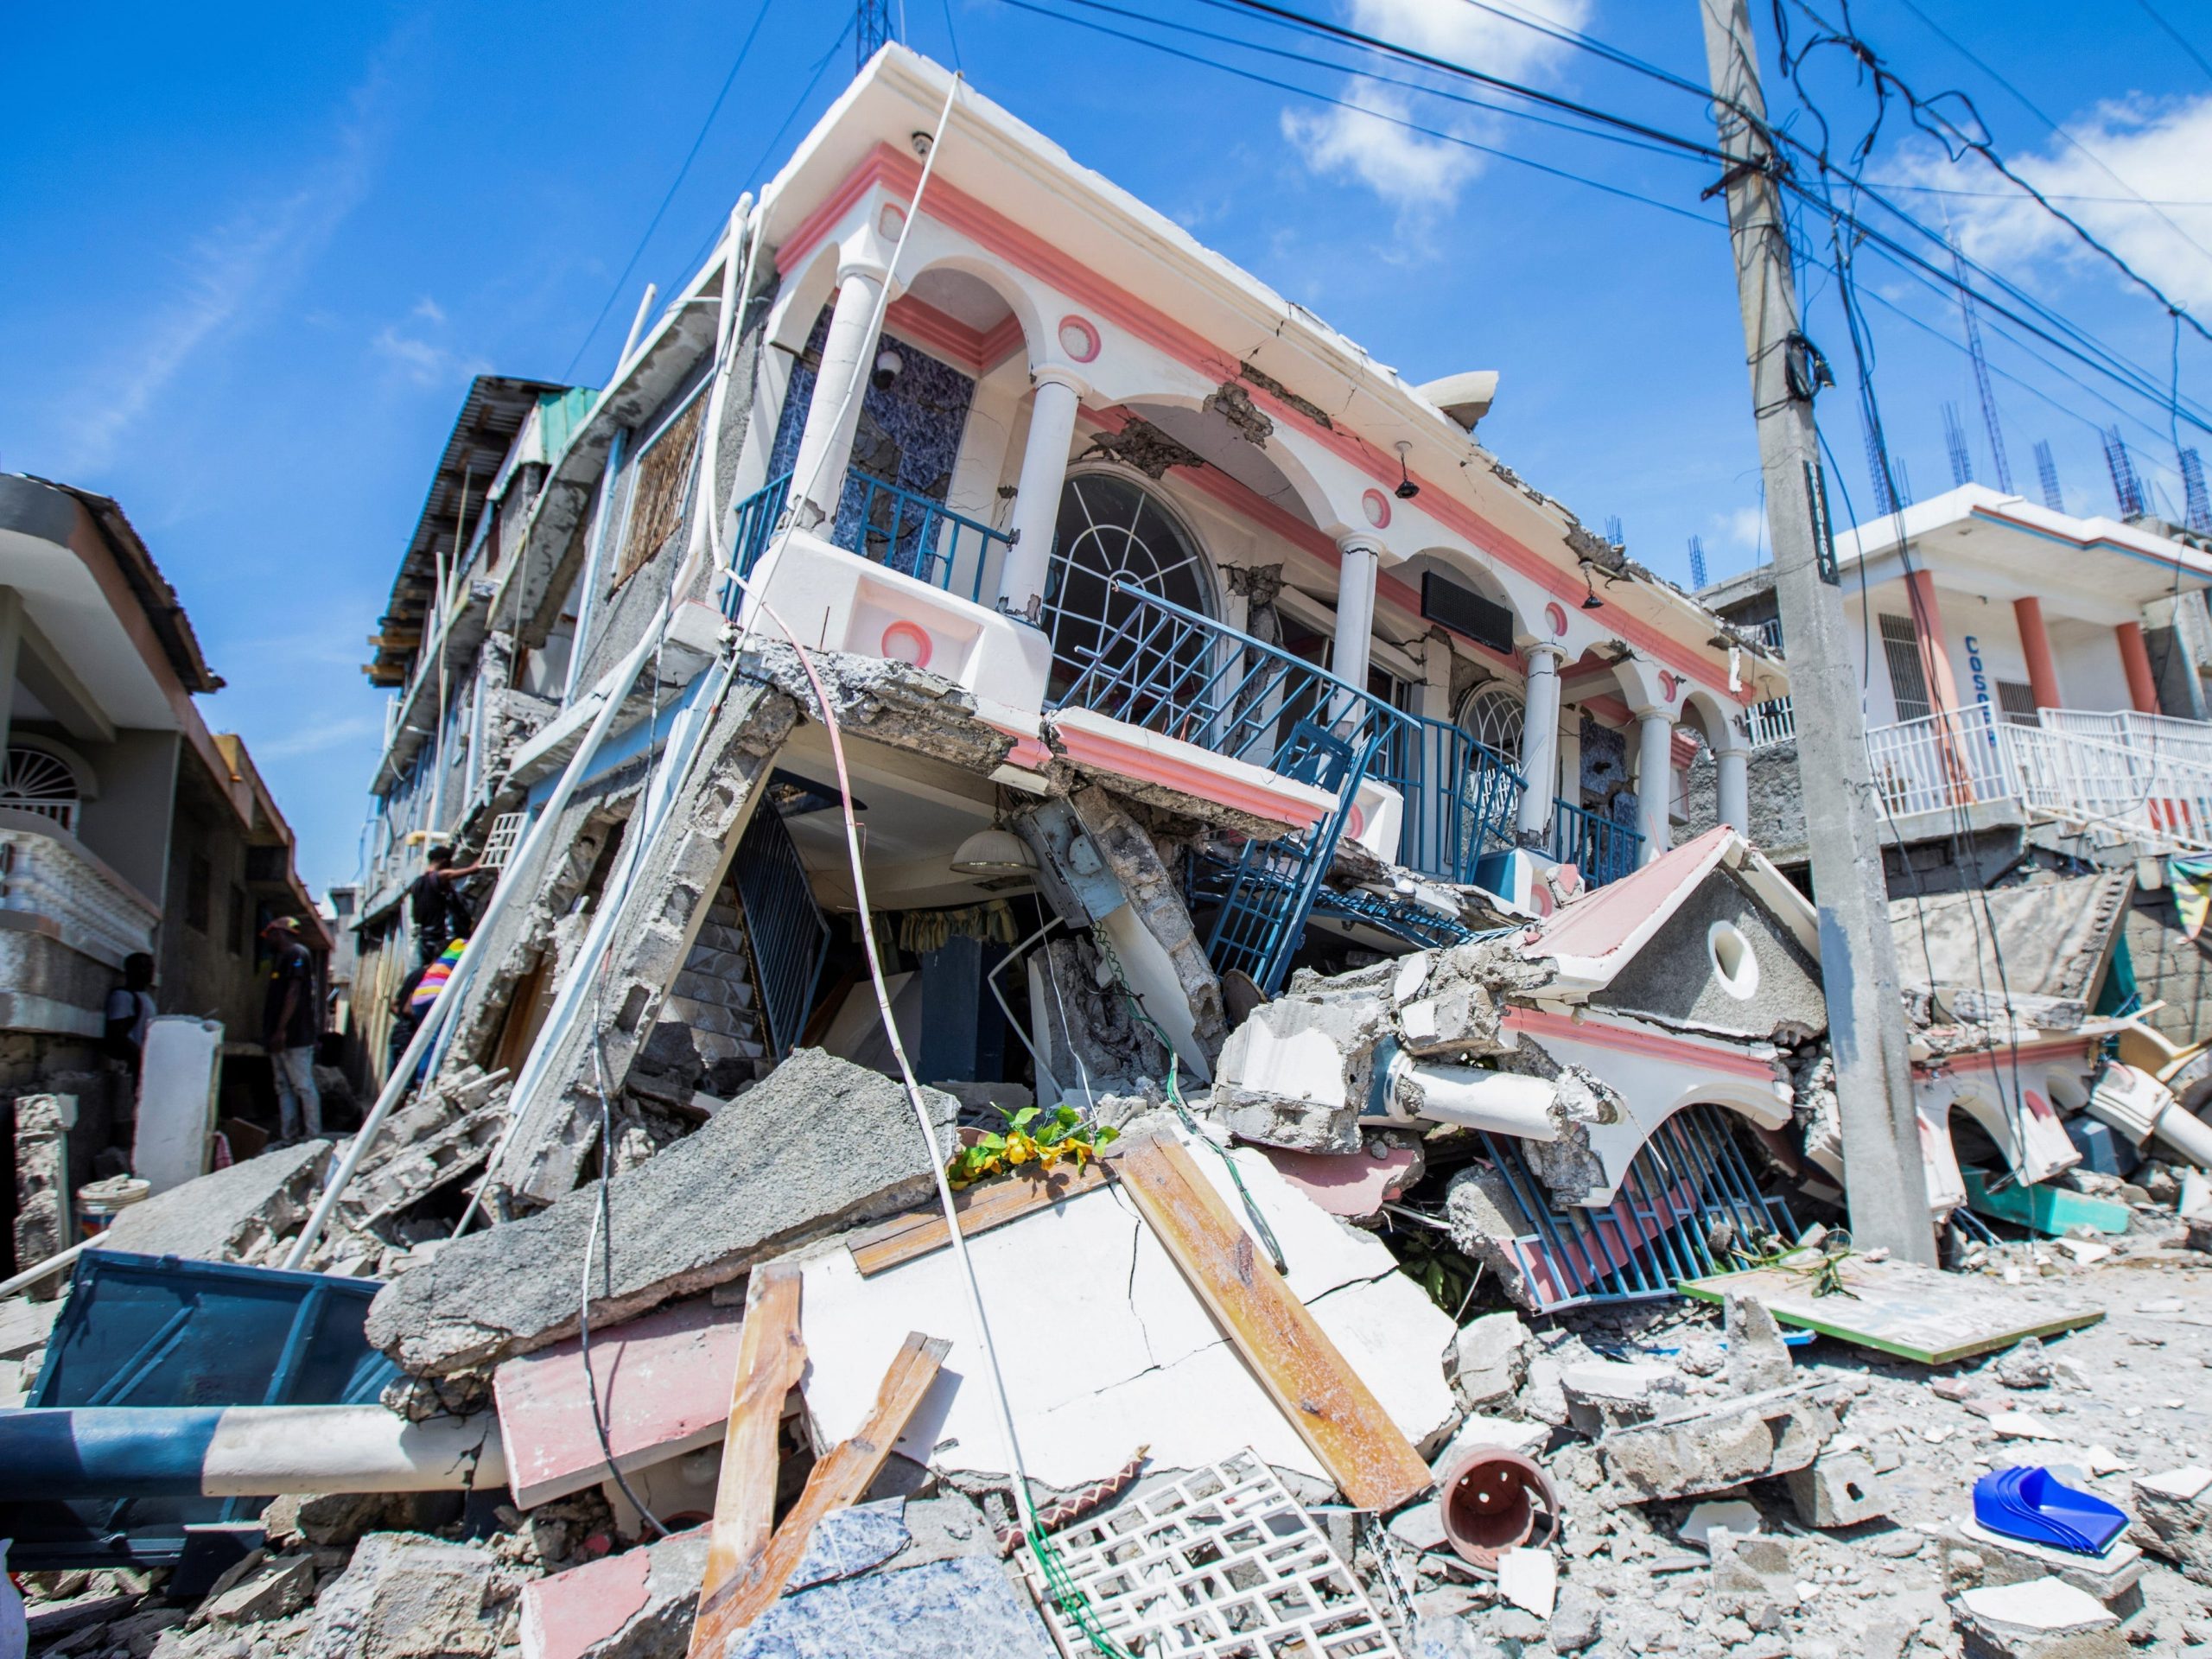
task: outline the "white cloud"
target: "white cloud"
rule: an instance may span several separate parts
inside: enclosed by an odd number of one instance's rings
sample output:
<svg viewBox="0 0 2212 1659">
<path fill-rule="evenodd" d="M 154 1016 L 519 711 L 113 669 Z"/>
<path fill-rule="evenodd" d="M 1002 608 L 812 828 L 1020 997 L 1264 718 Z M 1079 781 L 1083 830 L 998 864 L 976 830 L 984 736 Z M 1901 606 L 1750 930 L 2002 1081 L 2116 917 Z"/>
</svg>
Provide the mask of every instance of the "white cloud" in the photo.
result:
<svg viewBox="0 0 2212 1659">
<path fill-rule="evenodd" d="M 410 328 L 400 323 L 386 323 L 370 341 L 371 349 L 416 385 L 426 387 L 449 386 L 464 376 L 487 372 L 489 365 L 481 359 L 428 338 L 446 321 L 444 311 L 427 296 L 412 308 L 409 318 L 421 321 L 427 327 Z"/>
<path fill-rule="evenodd" d="M 2055 134 L 2040 151 L 2009 159 L 2015 170 L 2048 196 L 2098 199 L 2059 200 L 2056 205 L 2175 300 L 2193 308 L 2212 307 L 2212 92 L 2192 99 L 2159 99 L 2135 97 L 2103 103 L 2065 124 L 2077 144 Z M 1947 202 L 1965 253 L 1977 261 L 2012 274 L 2053 257 L 2107 274 L 2115 283 L 2128 280 L 2064 225 L 1973 156 L 1957 162 L 1923 151 L 1909 156 L 1901 172 L 1906 182 L 1975 194 L 1952 198 Z"/>
<path fill-rule="evenodd" d="M 63 472 L 91 475 L 105 468 L 123 441 L 190 361 L 224 331 L 262 315 L 301 278 L 367 189 L 372 169 L 371 110 L 383 78 L 380 70 L 352 95 L 328 156 L 304 170 L 292 188 L 250 200 L 190 242 L 175 262 L 168 293 L 150 297 L 137 326 L 126 326 L 118 350 L 70 391 L 54 418 L 65 439 Z"/>
<path fill-rule="evenodd" d="M 254 741 L 249 745 L 250 752 L 260 761 L 292 759 L 326 753 L 333 749 L 371 742 L 381 737 L 385 721 L 381 714 L 335 719 L 320 719 L 276 738 Z"/>
<path fill-rule="evenodd" d="M 1366 77 L 1349 78 L 1339 95 L 1358 108 L 1285 109 L 1281 119 L 1284 136 L 1315 174 L 1356 180 L 1410 219 L 1449 209 L 1486 163 L 1481 153 L 1446 139 L 1411 130 L 1404 121 L 1487 143 L 1498 142 L 1499 119 L 1432 99 L 1417 106 L 1406 91 Z M 1454 63 L 1515 79 L 1542 78 L 1570 48 L 1531 28 L 1459 0 L 1348 0 L 1349 22 L 1360 32 Z M 1589 0 L 1505 0 L 1503 6 L 1549 24 L 1578 29 L 1588 16 Z M 1393 75 L 1419 73 L 1395 63 Z"/>
<path fill-rule="evenodd" d="M 1748 555 L 1757 552 L 1762 545 L 1764 524 L 1764 508 L 1748 505 L 1719 515 L 1710 521 L 1712 533 L 1728 550 Z"/>
</svg>

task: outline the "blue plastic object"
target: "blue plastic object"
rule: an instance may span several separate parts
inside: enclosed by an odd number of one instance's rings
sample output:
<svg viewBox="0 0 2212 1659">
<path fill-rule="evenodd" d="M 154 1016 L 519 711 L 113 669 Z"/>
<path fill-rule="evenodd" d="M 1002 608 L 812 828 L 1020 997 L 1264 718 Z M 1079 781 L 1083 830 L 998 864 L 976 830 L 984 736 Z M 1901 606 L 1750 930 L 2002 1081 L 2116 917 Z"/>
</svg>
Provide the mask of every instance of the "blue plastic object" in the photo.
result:
<svg viewBox="0 0 2212 1659">
<path fill-rule="evenodd" d="M 2041 1465 L 1999 1469 L 1976 1481 L 1974 1495 L 1975 1519 L 1991 1533 L 2075 1553 L 2100 1555 L 2130 1522 L 2127 1514 L 2099 1497 L 2065 1485 Z"/>
</svg>

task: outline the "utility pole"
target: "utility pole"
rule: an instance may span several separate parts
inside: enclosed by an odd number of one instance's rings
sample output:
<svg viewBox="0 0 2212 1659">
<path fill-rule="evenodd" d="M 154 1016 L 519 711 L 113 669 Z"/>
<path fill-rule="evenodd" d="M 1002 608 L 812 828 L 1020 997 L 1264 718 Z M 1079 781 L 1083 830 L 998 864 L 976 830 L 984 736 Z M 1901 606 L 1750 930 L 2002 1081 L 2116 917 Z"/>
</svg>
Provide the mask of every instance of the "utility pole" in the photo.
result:
<svg viewBox="0 0 2212 1659">
<path fill-rule="evenodd" d="M 1817 360 L 1799 330 L 1787 229 L 1782 215 L 1747 0 L 1700 0 L 1721 148 L 1730 162 L 1724 182 L 1764 481 L 1778 606 L 1788 645 L 1789 676 L 1843 1144 L 1851 1236 L 1859 1249 L 1886 1246 L 1895 1259 L 1933 1265 L 1936 1258 L 1910 1081 L 1908 1048 L 1858 687 L 1847 645 L 1812 405 Z"/>
</svg>

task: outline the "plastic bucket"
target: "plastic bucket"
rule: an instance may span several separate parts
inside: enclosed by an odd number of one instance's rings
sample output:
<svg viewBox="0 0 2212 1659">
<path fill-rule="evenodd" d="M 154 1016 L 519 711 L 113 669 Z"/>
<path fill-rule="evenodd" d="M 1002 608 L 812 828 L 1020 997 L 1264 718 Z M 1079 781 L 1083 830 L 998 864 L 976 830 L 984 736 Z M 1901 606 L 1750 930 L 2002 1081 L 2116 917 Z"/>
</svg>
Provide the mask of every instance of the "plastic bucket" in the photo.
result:
<svg viewBox="0 0 2212 1659">
<path fill-rule="evenodd" d="M 115 1176 L 76 1189 L 76 1211 L 80 1236 L 88 1237 L 105 1232 L 121 1211 L 143 1201 L 152 1193 L 149 1181 L 131 1176 Z"/>
</svg>

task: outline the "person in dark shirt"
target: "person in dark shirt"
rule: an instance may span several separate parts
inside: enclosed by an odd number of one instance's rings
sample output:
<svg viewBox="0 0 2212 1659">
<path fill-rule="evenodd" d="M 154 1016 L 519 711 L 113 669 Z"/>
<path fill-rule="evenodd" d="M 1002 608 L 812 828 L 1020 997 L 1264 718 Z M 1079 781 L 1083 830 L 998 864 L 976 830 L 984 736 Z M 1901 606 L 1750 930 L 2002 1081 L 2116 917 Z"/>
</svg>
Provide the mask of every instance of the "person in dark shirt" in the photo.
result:
<svg viewBox="0 0 2212 1659">
<path fill-rule="evenodd" d="M 150 1025 L 156 1011 L 150 990 L 155 976 L 155 960 L 149 953 L 132 953 L 124 959 L 123 985 L 108 992 L 104 1009 L 105 1045 L 111 1055 L 123 1061 L 132 1076 L 138 1074 Z"/>
<path fill-rule="evenodd" d="M 418 964 L 404 977 L 388 1006 L 392 1021 L 387 1041 L 387 1071 L 397 1068 L 420 1024 L 423 1013 L 414 1006 L 417 990 L 430 964 Z"/>
<path fill-rule="evenodd" d="M 280 1113 L 280 1140 L 288 1142 L 321 1137 L 319 1090 L 314 1076 L 314 1054 L 321 1024 L 313 958 L 300 938 L 298 918 L 279 916 L 264 925 L 261 936 L 270 948 L 270 970 L 264 1000 L 264 1042 L 274 1068 Z"/>
<path fill-rule="evenodd" d="M 418 962 L 425 965 L 434 961 L 451 940 L 468 934 L 474 921 L 469 906 L 458 891 L 456 883 L 484 868 L 480 863 L 454 868 L 452 849 L 443 845 L 432 847 L 426 856 L 429 867 L 410 887 L 409 894 L 410 917 L 415 931 Z"/>
</svg>

